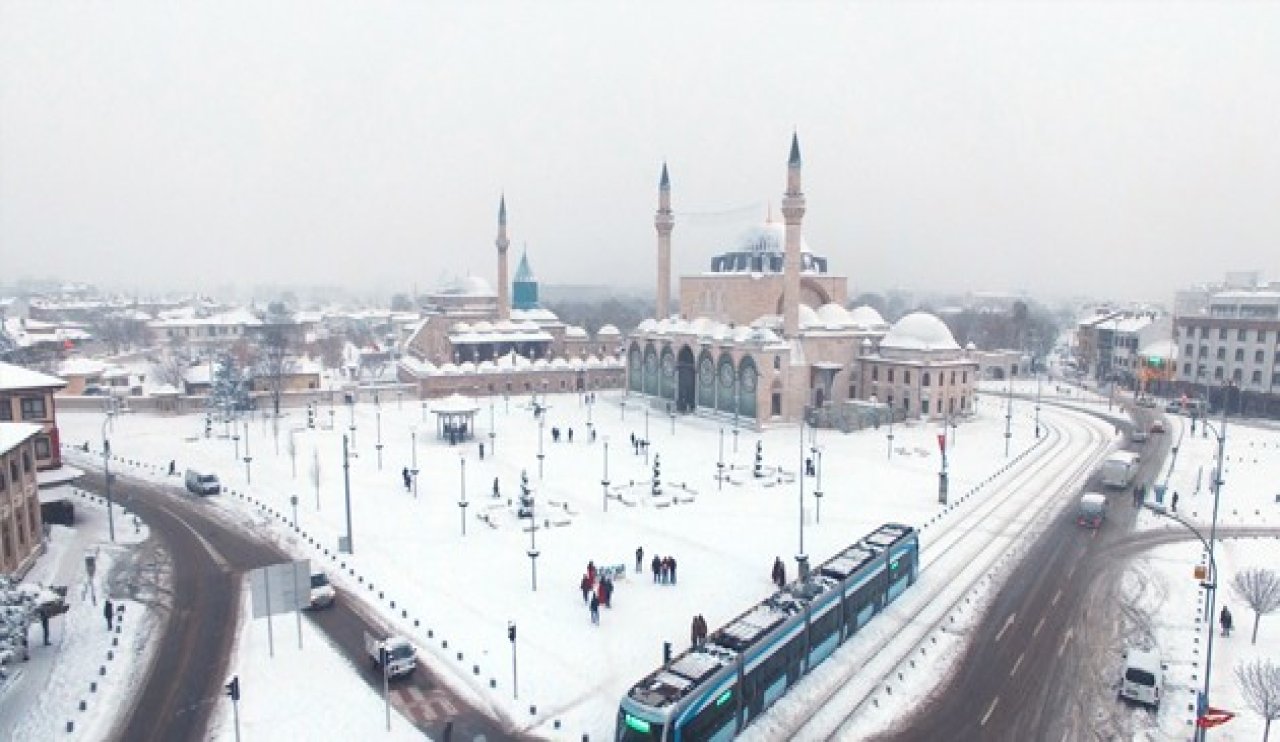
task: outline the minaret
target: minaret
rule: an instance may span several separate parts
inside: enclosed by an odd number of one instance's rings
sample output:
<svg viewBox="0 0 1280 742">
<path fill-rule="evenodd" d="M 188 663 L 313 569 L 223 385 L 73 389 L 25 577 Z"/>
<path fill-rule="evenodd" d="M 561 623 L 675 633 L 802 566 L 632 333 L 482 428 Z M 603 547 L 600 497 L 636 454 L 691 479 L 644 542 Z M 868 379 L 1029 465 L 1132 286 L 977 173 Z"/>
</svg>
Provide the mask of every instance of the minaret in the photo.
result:
<svg viewBox="0 0 1280 742">
<path fill-rule="evenodd" d="M 800 278 L 801 266 L 801 224 L 805 209 L 805 201 L 801 186 L 801 159 L 797 136 L 794 132 L 788 164 L 787 188 L 782 201 L 782 211 L 785 227 L 784 282 L 784 334 L 788 337 L 796 337 L 799 331 Z"/>
<path fill-rule="evenodd" d="M 674 225 L 674 218 L 670 205 L 670 183 L 666 163 L 664 162 L 661 175 L 659 205 L 654 221 L 658 236 L 658 254 L 657 287 L 655 318 L 660 320 L 670 315 L 670 284 L 671 278 L 670 255 L 671 235 Z"/>
<path fill-rule="evenodd" d="M 507 251 L 510 244 L 507 235 L 507 218 L 505 202 L 505 193 L 500 197 L 500 205 L 498 217 L 498 233 L 495 243 L 498 253 L 498 321 L 509 321 L 511 308 L 510 297 L 510 284 L 508 276 L 508 268 Z"/>
</svg>

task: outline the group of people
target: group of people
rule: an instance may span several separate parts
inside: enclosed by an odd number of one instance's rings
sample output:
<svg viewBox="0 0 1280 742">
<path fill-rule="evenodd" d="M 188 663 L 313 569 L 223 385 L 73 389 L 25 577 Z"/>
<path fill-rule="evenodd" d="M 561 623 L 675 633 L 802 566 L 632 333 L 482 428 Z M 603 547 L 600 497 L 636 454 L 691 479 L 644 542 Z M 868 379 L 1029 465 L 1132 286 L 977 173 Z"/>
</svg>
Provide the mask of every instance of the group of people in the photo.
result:
<svg viewBox="0 0 1280 742">
<path fill-rule="evenodd" d="M 446 437 L 449 441 L 450 445 L 455 445 L 460 441 L 465 440 L 468 436 L 468 427 L 466 423 L 455 424 L 451 423 L 446 423 L 443 429 Z"/>
<path fill-rule="evenodd" d="M 695 648 L 699 647 L 705 644 L 708 636 L 708 626 L 705 619 L 700 613 L 693 617 L 691 627 L 691 645 Z"/>
<path fill-rule="evenodd" d="M 676 584 L 676 570 L 677 564 L 675 558 L 671 556 L 663 557 L 655 555 L 651 561 L 650 565 L 653 576 L 653 581 L 658 584 Z"/>
<path fill-rule="evenodd" d="M 406 492 L 410 491 L 412 489 L 413 473 L 407 466 L 402 469 L 402 475 L 403 485 Z"/>
<path fill-rule="evenodd" d="M 592 623 L 599 625 L 599 609 L 601 605 L 611 608 L 611 600 L 614 587 L 612 578 L 607 574 L 599 574 L 593 561 L 589 561 L 585 572 L 580 582 L 580 587 L 584 602 L 588 606 Z"/>
<path fill-rule="evenodd" d="M 650 443 L 649 441 L 638 437 L 632 432 L 630 436 L 631 443 L 633 447 L 633 451 L 636 455 L 640 455 L 649 447 Z"/>
<path fill-rule="evenodd" d="M 558 427 L 552 427 L 551 431 L 553 443 L 559 443 L 561 436 L 561 429 Z M 572 444 L 574 437 L 574 433 L 572 428 L 567 428 L 567 442 Z"/>
<path fill-rule="evenodd" d="M 784 587 L 786 582 L 786 575 L 785 566 L 780 557 L 776 557 L 772 569 L 771 578 L 774 584 L 780 589 Z"/>
</svg>

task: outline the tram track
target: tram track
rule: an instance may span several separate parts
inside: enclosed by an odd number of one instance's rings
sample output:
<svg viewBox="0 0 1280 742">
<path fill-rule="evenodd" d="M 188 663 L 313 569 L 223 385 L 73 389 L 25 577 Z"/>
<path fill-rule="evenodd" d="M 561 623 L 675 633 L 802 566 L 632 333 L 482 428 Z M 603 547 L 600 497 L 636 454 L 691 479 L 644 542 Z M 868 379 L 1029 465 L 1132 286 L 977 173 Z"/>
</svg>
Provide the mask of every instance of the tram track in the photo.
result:
<svg viewBox="0 0 1280 742">
<path fill-rule="evenodd" d="M 781 733 L 792 739 L 847 739 L 848 728 L 879 689 L 884 688 L 895 671 L 907 663 L 938 630 L 944 630 L 954 612 L 984 580 L 996 580 L 1003 559 L 1017 550 L 1024 541 L 1021 535 L 1034 532 L 1049 515 L 1060 511 L 1064 501 L 1061 493 L 1081 487 L 1104 453 L 1111 426 L 1094 420 L 1077 418 L 1064 421 L 1045 421 L 1046 437 L 1038 444 L 1057 448 L 1045 458 L 1026 458 L 1007 471 L 992 493 L 969 507 L 959 506 L 955 520 L 945 519 L 921 527 L 921 537 L 934 536 L 931 548 L 922 549 L 919 581 L 935 583 L 933 592 L 916 592 L 913 600 L 900 600 L 886 610 L 909 615 L 897 631 L 857 666 L 829 678 L 824 690 L 803 695 L 807 713 L 784 714 L 800 723 L 784 730 L 768 724 L 770 734 Z M 1086 436 L 1086 449 L 1092 453 L 1082 458 L 1072 443 L 1082 435 Z M 954 558 L 963 547 L 974 550 L 964 558 Z M 975 543 L 975 532 L 989 532 L 990 536 Z M 937 599 L 954 591 L 955 599 L 941 603 Z M 858 633 L 876 634 L 874 622 Z M 930 533 L 928 527 L 945 523 L 946 527 Z M 1048 490 L 1053 496 L 1039 496 Z"/>
</svg>

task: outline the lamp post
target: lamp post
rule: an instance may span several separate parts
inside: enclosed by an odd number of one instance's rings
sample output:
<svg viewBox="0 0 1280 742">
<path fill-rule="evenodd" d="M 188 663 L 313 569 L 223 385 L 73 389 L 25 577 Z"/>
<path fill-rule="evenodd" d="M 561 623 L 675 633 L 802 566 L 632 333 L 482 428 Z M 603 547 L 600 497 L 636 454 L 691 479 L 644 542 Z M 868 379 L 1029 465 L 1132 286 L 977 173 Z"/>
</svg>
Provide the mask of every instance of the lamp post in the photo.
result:
<svg viewBox="0 0 1280 742">
<path fill-rule="evenodd" d="M 539 417 L 539 445 L 537 457 L 539 464 L 539 480 L 543 480 L 543 466 L 544 458 L 543 443 L 545 423 L 545 411 L 537 417 Z"/>
<path fill-rule="evenodd" d="M 380 408 L 375 412 L 376 430 L 376 442 L 375 446 L 377 453 L 377 462 L 379 471 L 381 471 L 383 466 L 383 456 L 382 458 L 383 445 L 381 441 L 381 424 L 380 419 L 381 415 Z"/>
<path fill-rule="evenodd" d="M 649 462 L 649 407 L 646 405 L 644 409 L 645 425 L 644 445 L 643 447 L 645 455 L 645 460 L 646 466 Z"/>
<path fill-rule="evenodd" d="M 343 436 L 343 462 L 344 492 L 346 511 L 346 524 L 347 530 L 346 539 L 347 553 L 353 554 L 353 536 L 351 512 L 350 494 L 349 456 L 348 439 L 346 435 Z"/>
<path fill-rule="evenodd" d="M 671 433 L 674 437 L 675 431 L 675 421 L 676 417 L 674 409 L 669 410 L 669 414 L 671 425 Z"/>
<path fill-rule="evenodd" d="M 1006 423 L 1006 429 L 1004 434 L 1005 442 L 1005 458 L 1009 456 L 1011 437 L 1012 398 L 1012 380 L 1010 379 L 1007 392 Z"/>
<path fill-rule="evenodd" d="M 724 475 L 724 428 L 721 424 L 719 431 L 719 449 L 717 467 L 717 472 L 718 490 L 722 491 L 723 487 Z"/>
<path fill-rule="evenodd" d="M 1205 613 L 1208 632 L 1204 686 L 1197 715 L 1209 707 L 1211 670 L 1212 666 L 1214 631 L 1211 623 L 1216 600 L 1216 585 L 1218 576 L 1214 556 L 1214 550 L 1223 471 L 1226 434 L 1226 407 L 1224 403 L 1220 430 L 1215 426 L 1213 431 L 1217 441 L 1217 463 L 1214 469 L 1213 489 L 1214 493 L 1214 504 L 1208 543 L 1208 555 L 1212 572 L 1211 581 L 1206 591 L 1207 608 Z M 1199 727 L 1199 737 L 1202 742 L 1207 738 L 1207 729 Z M 1207 419 L 1202 422 L 1206 429 L 1212 426 Z"/>
<path fill-rule="evenodd" d="M 349 397 L 348 405 L 350 414 L 349 426 L 351 442 L 351 448 L 353 449 L 357 446 L 356 439 L 356 427 L 354 414 L 355 400 L 354 394 Z"/>
<path fill-rule="evenodd" d="M 466 533 L 466 525 L 465 516 L 466 508 L 469 504 L 466 499 L 465 482 L 465 455 L 459 454 L 460 466 L 460 497 L 458 504 L 460 510 L 461 532 L 464 537 Z"/>
<path fill-rule="evenodd" d="M 815 520 L 815 524 L 820 524 L 821 502 L 824 495 L 822 491 L 822 448 L 812 444 L 810 451 L 815 461 L 816 473 L 816 480 L 815 489 L 813 493 L 816 503 Z"/>
<path fill-rule="evenodd" d="M 508 635 L 512 648 L 513 686 L 513 699 L 518 700 L 518 685 L 517 662 L 517 652 L 516 647 L 517 627 L 514 621 L 508 621 Z"/>
<path fill-rule="evenodd" d="M 251 461 L 249 437 L 250 429 L 249 420 L 244 421 L 244 430 L 245 452 L 244 461 L 246 468 L 246 484 L 251 484 Z"/>
<path fill-rule="evenodd" d="M 620 411 L 620 419 L 625 421 L 625 415 L 626 403 L 625 399 L 619 401 Z"/>
<path fill-rule="evenodd" d="M 1035 437 L 1039 440 L 1041 433 L 1040 419 L 1041 401 L 1041 377 L 1037 370 L 1036 375 L 1037 385 L 1035 411 Z"/>
<path fill-rule="evenodd" d="M 416 427 L 410 426 L 411 436 L 411 470 L 410 470 L 412 481 L 413 494 L 416 500 L 418 493 L 418 472 L 416 448 Z"/>
<path fill-rule="evenodd" d="M 239 442 L 240 438 L 238 428 L 233 426 L 231 438 L 232 436 L 234 447 L 234 459 L 237 460 L 241 458 L 239 450 Z"/>
<path fill-rule="evenodd" d="M 111 422 L 113 413 L 108 411 L 104 420 L 102 430 L 104 476 L 108 515 L 109 535 L 110 539 L 114 544 L 113 502 L 111 488 L 111 475 L 109 466 L 110 454 L 110 443 L 107 437 L 107 429 Z"/>
<path fill-rule="evenodd" d="M 536 546 L 536 515 L 534 510 L 535 504 L 535 498 L 530 498 L 530 546 L 527 553 L 531 561 L 531 587 L 532 591 L 537 591 L 536 568 L 536 560 L 539 555 L 539 552 Z"/>
<path fill-rule="evenodd" d="M 491 456 L 495 451 L 495 441 L 496 437 L 495 424 L 495 399 L 492 393 L 490 395 L 490 423 L 488 436 L 490 440 L 490 447 L 489 445 Z"/>
<path fill-rule="evenodd" d="M 894 414 L 891 402 L 887 407 L 888 415 L 888 431 L 887 435 L 888 449 L 887 459 L 892 459 L 893 443 L 894 435 L 893 430 Z"/>
<path fill-rule="evenodd" d="M 603 439 L 603 476 L 602 480 L 603 498 L 603 511 L 607 513 L 609 479 L 608 468 L 608 446 L 609 440 L 607 435 Z"/>
<path fill-rule="evenodd" d="M 427 402 L 422 400 L 421 405 L 421 421 L 426 423 L 427 417 Z"/>
<path fill-rule="evenodd" d="M 804 421 L 803 416 L 800 421 L 799 430 L 800 435 L 798 452 L 799 462 L 797 481 L 799 492 L 799 547 L 796 557 L 798 573 L 802 580 L 808 580 L 808 558 L 804 548 L 804 524 L 803 509 L 804 487 L 804 461 L 805 457 L 804 434 Z"/>
</svg>

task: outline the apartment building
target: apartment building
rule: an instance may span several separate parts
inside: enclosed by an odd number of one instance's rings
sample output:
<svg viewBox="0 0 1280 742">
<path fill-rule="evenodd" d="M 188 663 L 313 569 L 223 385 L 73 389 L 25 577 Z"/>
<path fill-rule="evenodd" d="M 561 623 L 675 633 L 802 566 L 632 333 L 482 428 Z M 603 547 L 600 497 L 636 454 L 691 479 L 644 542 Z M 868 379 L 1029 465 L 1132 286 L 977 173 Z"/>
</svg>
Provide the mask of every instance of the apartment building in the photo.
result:
<svg viewBox="0 0 1280 742">
<path fill-rule="evenodd" d="M 43 534 L 35 462 L 36 458 L 35 443 L 43 434 L 43 427 L 37 424 L 4 422 L 0 424 L 0 574 L 23 574 L 40 552 Z"/>
<path fill-rule="evenodd" d="M 1202 312 L 1177 317 L 1175 339 L 1180 353 L 1174 382 L 1185 392 L 1198 397 L 1207 396 L 1215 408 L 1225 402 L 1229 411 L 1245 414 L 1280 415 L 1280 286 L 1274 285 L 1266 288 L 1221 291 L 1212 295 Z"/>
<path fill-rule="evenodd" d="M 57 427 L 54 394 L 65 386 L 65 382 L 61 379 L 19 366 L 0 362 L 0 423 L 17 422 L 31 423 L 40 426 L 40 432 L 34 437 L 33 448 L 36 467 L 41 470 L 55 469 L 61 466 L 59 432 Z"/>
</svg>

